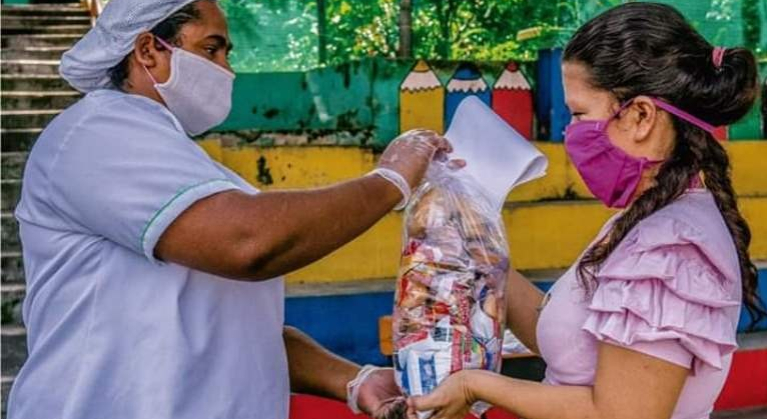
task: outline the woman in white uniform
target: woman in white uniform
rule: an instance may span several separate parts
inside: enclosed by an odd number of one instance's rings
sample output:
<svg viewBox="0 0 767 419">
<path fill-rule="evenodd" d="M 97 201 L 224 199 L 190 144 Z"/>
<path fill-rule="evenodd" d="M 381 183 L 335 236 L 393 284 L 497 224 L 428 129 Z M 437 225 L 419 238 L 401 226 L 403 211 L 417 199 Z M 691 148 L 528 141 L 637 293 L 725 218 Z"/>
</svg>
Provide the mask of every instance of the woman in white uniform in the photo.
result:
<svg viewBox="0 0 767 419">
<path fill-rule="evenodd" d="M 23 314 L 28 333 L 29 358 L 17 377 L 9 399 L 9 418 L 116 419 L 124 418 L 287 419 L 290 391 L 311 393 L 348 401 L 351 408 L 379 417 L 397 414 L 402 405 L 390 369 L 363 368 L 329 353 L 299 331 L 283 326 L 283 275 L 321 258 L 356 237 L 409 196 L 410 189 L 420 181 L 430 160 L 451 150 L 445 140 L 430 132 L 410 132 L 396 141 L 385 151 L 377 170 L 364 177 L 325 188 L 291 192 L 259 192 L 235 174 L 212 160 L 189 138 L 222 122 L 231 107 L 232 72 L 226 59 L 230 44 L 225 17 L 214 0 L 111 0 L 93 29 L 62 58 L 61 75 L 86 96 L 51 122 L 32 149 L 25 171 L 21 201 L 16 210 L 23 245 L 27 284 Z"/>
</svg>

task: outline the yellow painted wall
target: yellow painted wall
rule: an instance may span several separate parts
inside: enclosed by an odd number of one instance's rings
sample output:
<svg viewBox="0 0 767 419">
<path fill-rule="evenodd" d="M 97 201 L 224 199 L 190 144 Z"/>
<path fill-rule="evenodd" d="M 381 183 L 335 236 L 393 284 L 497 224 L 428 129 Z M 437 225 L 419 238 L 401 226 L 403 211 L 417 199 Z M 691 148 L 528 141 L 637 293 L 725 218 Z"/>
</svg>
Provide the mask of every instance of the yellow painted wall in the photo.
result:
<svg viewBox="0 0 767 419">
<path fill-rule="evenodd" d="M 602 225 L 615 212 L 594 201 L 563 201 L 530 204 L 510 205 L 504 211 L 503 215 L 508 237 L 512 264 L 517 270 L 560 269 L 569 267 L 595 237 Z M 401 215 L 389 214 L 367 232 L 349 244 L 323 259 L 288 276 L 288 282 L 329 282 L 394 277 L 398 266 L 401 242 Z M 767 260 L 767 207 L 767 197 L 741 198 L 741 207 L 752 231 L 751 257 L 756 260 Z"/>
<path fill-rule="evenodd" d="M 440 86 L 439 88 L 411 92 L 405 91 L 400 91 L 400 132 L 405 132 L 409 130 L 418 128 L 431 130 L 442 133 L 444 129 L 444 107 L 445 93 L 444 88 Z"/>
<path fill-rule="evenodd" d="M 213 158 L 231 168 L 247 180 L 263 190 L 317 187 L 363 175 L 375 167 L 375 155 L 371 150 L 355 147 L 321 146 L 268 147 L 223 147 L 215 137 L 198 142 Z M 523 202 L 562 198 L 569 189 L 580 197 L 591 197 L 576 170 L 568 161 L 564 148 L 561 144 L 537 142 L 536 146 L 549 158 L 549 167 L 546 177 L 521 186 L 511 193 L 508 200 L 512 202 Z M 767 196 L 767 140 L 741 141 L 725 143 L 731 158 L 733 169 L 733 182 L 736 190 L 740 196 Z M 258 159 L 265 158 L 274 183 L 270 185 L 260 183 L 257 176 Z"/>
<path fill-rule="evenodd" d="M 537 143 L 551 161 L 547 177 L 520 188 L 511 194 L 503 215 L 507 229 L 513 266 L 521 270 L 566 268 L 572 263 L 594 237 L 602 225 L 613 212 L 595 200 L 533 202 L 545 198 L 561 197 L 566 189 L 572 188 L 585 196 L 586 192 L 575 170 L 568 164 L 562 145 Z M 199 143 L 210 155 L 262 189 L 316 187 L 359 176 L 374 167 L 374 155 L 366 150 L 353 147 L 309 147 L 237 148 L 221 147 L 217 140 L 206 140 Z M 393 277 L 398 266 L 401 241 L 401 215 L 392 213 L 386 216 L 366 233 L 327 257 L 305 268 L 287 276 L 289 283 L 346 281 Z M 740 206 L 751 227 L 753 239 L 751 250 L 753 259 L 767 260 L 767 172 L 763 162 L 767 157 L 767 142 L 741 142 L 728 144 L 734 166 L 733 180 L 740 195 Z M 263 185 L 258 182 L 258 159 L 265 158 L 274 181 L 274 185 Z"/>
</svg>

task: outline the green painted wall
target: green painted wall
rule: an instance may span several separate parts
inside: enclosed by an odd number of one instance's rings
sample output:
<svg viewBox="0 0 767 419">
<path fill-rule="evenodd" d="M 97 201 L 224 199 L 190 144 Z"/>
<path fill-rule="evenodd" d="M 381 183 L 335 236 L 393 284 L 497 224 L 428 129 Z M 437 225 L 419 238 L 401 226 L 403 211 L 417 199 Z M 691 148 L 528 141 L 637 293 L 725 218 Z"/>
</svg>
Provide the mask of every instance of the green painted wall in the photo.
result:
<svg viewBox="0 0 767 419">
<path fill-rule="evenodd" d="M 228 119 L 216 131 L 242 130 L 287 131 L 336 130 L 354 131 L 359 130 L 373 130 L 373 147 L 383 147 L 398 134 L 399 120 L 399 85 L 415 64 L 415 60 L 390 60 L 373 58 L 333 67 L 312 70 L 305 72 L 257 73 L 238 73 L 233 96 L 233 109 Z M 429 61 L 430 64 L 444 85 L 449 80 L 459 63 L 454 61 Z M 503 62 L 477 63 L 488 85 L 492 86 L 505 65 Z M 534 66 L 531 62 L 522 65 L 524 74 L 530 75 Z M 527 77 L 533 85 L 533 77 Z"/>
<path fill-rule="evenodd" d="M 370 62 L 353 62 L 338 67 L 313 70 L 306 72 L 256 73 L 237 73 L 233 97 L 233 108 L 229 118 L 217 130 L 233 130 L 248 129 L 288 131 L 305 130 L 350 130 L 367 128 L 373 126 L 372 113 L 369 103 L 371 85 L 370 76 Z"/>
<path fill-rule="evenodd" d="M 349 131 L 372 130 L 372 147 L 382 147 L 398 135 L 399 119 L 399 85 L 414 65 L 414 60 L 392 60 L 373 58 L 349 63 L 340 66 L 317 69 L 304 72 L 258 73 L 239 73 L 235 82 L 232 114 L 216 131 L 245 130 L 297 132 L 305 131 Z M 730 138 L 735 139 L 748 139 L 761 138 L 760 101 L 748 116 L 730 128 Z M 459 63 L 455 61 L 429 61 L 430 66 L 445 85 Z M 494 84 L 505 63 L 501 62 L 477 63 L 489 87 Z M 534 63 L 522 63 L 522 69 L 531 85 L 535 88 Z M 767 63 L 761 63 L 762 79 L 767 76 Z"/>
</svg>

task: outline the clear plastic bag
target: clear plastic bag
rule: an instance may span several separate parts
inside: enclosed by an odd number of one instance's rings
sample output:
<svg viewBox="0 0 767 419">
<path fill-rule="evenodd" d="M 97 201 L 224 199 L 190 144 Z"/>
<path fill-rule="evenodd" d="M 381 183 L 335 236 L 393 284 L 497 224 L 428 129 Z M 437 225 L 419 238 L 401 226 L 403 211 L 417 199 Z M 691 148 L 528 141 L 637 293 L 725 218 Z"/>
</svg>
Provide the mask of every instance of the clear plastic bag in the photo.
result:
<svg viewBox="0 0 767 419">
<path fill-rule="evenodd" d="M 445 137 L 451 142 L 454 150 L 450 157 L 465 160 L 467 166 L 454 172 L 439 163 L 432 164 L 423 183 L 414 194 L 406 210 L 403 249 L 395 296 L 393 327 L 395 378 L 406 395 L 421 395 L 430 393 L 451 373 L 464 369 L 500 371 L 506 306 L 504 296 L 509 264 L 508 247 L 501 212 L 507 195 L 515 187 L 544 175 L 548 164 L 545 156 L 478 98 L 470 96 L 459 104 Z M 490 406 L 481 402 L 473 405 L 472 412 L 478 416 Z M 423 419 L 430 417 L 431 412 L 420 412 L 419 417 Z"/>
<path fill-rule="evenodd" d="M 463 369 L 481 369 L 500 372 L 505 316 L 504 292 L 509 266 L 508 246 L 501 216 L 485 189 L 469 177 L 461 176 L 440 164 L 433 164 L 424 182 L 415 193 L 405 212 L 403 250 L 396 288 L 393 325 L 395 377 L 406 395 L 421 395 L 430 393 L 450 374 Z M 479 403 L 471 409 L 477 416 L 487 409 L 487 404 Z M 420 417 L 429 417 L 428 412 Z"/>
</svg>

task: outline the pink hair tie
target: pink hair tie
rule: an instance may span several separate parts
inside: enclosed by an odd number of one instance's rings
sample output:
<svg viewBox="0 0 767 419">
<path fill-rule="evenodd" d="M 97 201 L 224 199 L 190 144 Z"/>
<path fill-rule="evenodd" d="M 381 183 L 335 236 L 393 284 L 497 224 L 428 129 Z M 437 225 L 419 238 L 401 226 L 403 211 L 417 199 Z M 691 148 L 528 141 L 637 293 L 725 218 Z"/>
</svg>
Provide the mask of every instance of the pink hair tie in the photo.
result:
<svg viewBox="0 0 767 419">
<path fill-rule="evenodd" d="M 712 55 L 712 59 L 714 66 L 717 70 L 721 70 L 724 56 L 726 49 L 727 48 L 717 46 L 713 50 Z"/>
</svg>

